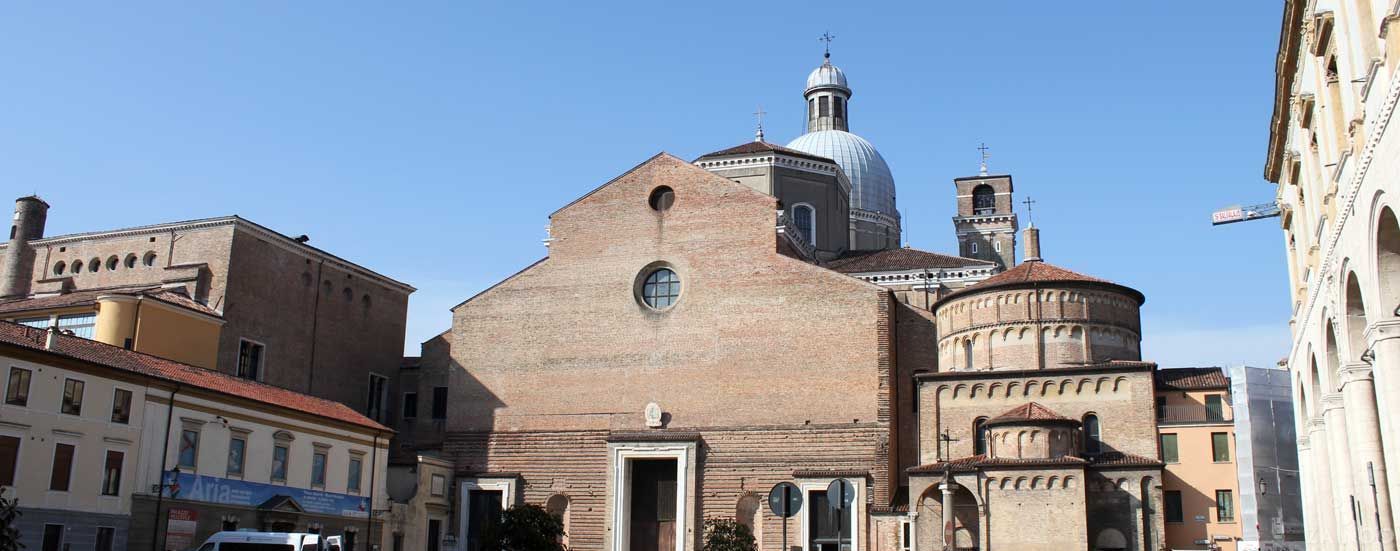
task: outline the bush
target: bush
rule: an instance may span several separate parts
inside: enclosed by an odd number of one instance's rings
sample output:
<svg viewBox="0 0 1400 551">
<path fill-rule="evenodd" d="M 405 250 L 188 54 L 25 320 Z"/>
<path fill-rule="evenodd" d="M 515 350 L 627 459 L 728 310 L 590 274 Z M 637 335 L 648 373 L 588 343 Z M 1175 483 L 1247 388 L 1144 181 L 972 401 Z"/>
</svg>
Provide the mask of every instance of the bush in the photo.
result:
<svg viewBox="0 0 1400 551">
<path fill-rule="evenodd" d="M 485 531 L 483 542 L 485 551 L 566 551 L 566 547 L 561 543 L 564 533 L 562 521 L 539 506 L 527 504 L 513 507 L 504 511 L 498 523 L 491 526 Z"/>
<path fill-rule="evenodd" d="M 3 491 L 0 491 L 0 551 L 17 551 L 24 546 L 18 542 L 20 533 L 15 524 L 20 513 L 17 508 L 17 499 L 10 499 L 5 497 Z"/>
<path fill-rule="evenodd" d="M 753 535 L 749 527 L 732 519 L 715 518 L 705 520 L 705 539 L 703 551 L 756 551 L 756 543 Z"/>
</svg>

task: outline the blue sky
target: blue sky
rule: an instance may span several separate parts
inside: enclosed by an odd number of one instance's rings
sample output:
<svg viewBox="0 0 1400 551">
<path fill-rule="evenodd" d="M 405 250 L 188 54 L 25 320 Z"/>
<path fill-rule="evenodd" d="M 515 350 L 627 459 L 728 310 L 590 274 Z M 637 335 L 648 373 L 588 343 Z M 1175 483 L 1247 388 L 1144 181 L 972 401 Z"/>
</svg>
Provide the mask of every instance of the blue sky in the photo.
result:
<svg viewBox="0 0 1400 551">
<path fill-rule="evenodd" d="M 549 212 L 661 150 L 689 158 L 751 139 L 756 105 L 768 111 L 768 140 L 784 144 L 801 133 L 804 76 L 821 62 L 820 33 L 834 33 L 833 60 L 851 79 L 850 129 L 875 143 L 893 168 L 909 244 L 934 251 L 954 252 L 952 178 L 976 173 L 979 142 L 992 147 L 992 170 L 1014 174 L 1019 199 L 1033 195 L 1047 261 L 1139 288 L 1149 297 L 1143 312 L 1145 356 L 1166 366 L 1275 363 L 1289 349 L 1287 280 L 1281 232 L 1274 220 L 1211 228 L 1208 213 L 1224 205 L 1271 201 L 1275 189 L 1261 178 L 1273 90 L 1273 67 L 1282 1 L 1240 2 L 918 2 L 879 5 L 847 2 L 421 3 L 395 5 L 316 2 L 133 3 L 19 3 L 0 8 L 0 188 L 15 196 L 37 191 L 52 203 L 49 235 L 237 213 L 286 234 L 309 234 L 316 245 L 420 288 L 411 301 L 406 349 L 450 326 L 449 307 L 546 254 L 541 243 Z"/>
</svg>

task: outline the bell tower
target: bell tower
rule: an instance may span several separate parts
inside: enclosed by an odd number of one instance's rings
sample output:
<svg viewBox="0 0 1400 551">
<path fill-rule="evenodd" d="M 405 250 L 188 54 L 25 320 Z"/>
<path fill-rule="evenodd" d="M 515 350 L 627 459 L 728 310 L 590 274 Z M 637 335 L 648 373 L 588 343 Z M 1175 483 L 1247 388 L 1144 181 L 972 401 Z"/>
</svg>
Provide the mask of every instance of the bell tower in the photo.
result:
<svg viewBox="0 0 1400 551">
<path fill-rule="evenodd" d="M 0 298 L 24 296 L 29 294 L 33 277 L 35 253 L 28 245 L 29 240 L 42 239 L 49 205 L 37 196 L 26 196 L 16 200 L 8 241 L 0 266 Z"/>
<path fill-rule="evenodd" d="M 983 162 L 979 175 L 954 179 L 957 203 L 957 214 L 953 219 L 959 246 L 959 256 L 996 262 L 1003 270 L 1016 266 L 1016 234 L 1018 230 L 1018 220 L 1014 210 L 1012 177 L 1008 174 L 996 175 L 988 174 L 986 167 L 986 149 L 983 145 Z"/>
</svg>

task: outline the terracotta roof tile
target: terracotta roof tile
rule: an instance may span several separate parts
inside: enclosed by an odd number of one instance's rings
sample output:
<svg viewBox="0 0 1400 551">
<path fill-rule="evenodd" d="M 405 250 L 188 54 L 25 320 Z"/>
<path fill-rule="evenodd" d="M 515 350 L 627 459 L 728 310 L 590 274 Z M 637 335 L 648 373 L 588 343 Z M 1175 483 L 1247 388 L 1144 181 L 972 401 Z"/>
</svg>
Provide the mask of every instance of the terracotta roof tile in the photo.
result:
<svg viewBox="0 0 1400 551">
<path fill-rule="evenodd" d="M 87 339 L 55 333 L 55 345 L 50 349 L 45 347 L 48 331 L 0 321 L 0 343 L 32 350 L 42 351 L 107 367 L 229 395 L 277 407 L 383 431 L 390 430 L 340 403 L 198 367 L 128 350 Z"/>
<path fill-rule="evenodd" d="M 81 306 L 95 304 L 98 297 L 109 295 L 144 296 L 210 316 L 222 317 L 219 312 L 194 300 L 180 288 L 163 288 L 157 285 L 132 286 L 82 290 L 54 295 L 16 299 L 0 302 L 0 314 L 5 314 Z"/>
<path fill-rule="evenodd" d="M 834 160 L 809 153 L 766 142 L 752 141 L 736 146 L 706 154 L 699 157 L 695 161 L 712 157 L 770 152 L 834 164 Z"/>
<path fill-rule="evenodd" d="M 1074 422 L 1074 420 L 1065 417 L 1035 402 L 1029 402 L 1007 411 L 987 421 L 986 424 L 996 424 L 1029 421 L 1063 421 Z"/>
<path fill-rule="evenodd" d="M 1031 285 L 1041 283 L 1082 283 L 1110 285 L 1118 288 L 1137 299 L 1140 304 L 1146 300 L 1139 291 L 1110 281 L 1082 274 L 1041 261 L 1025 261 L 1013 268 L 966 288 L 953 292 L 939 301 L 941 303 L 955 297 L 978 292 L 993 288 Z"/>
<path fill-rule="evenodd" d="M 1108 452 L 1090 457 L 1090 466 L 1097 467 L 1138 466 L 1162 466 L 1164 463 L 1155 459 L 1145 457 L 1121 452 Z"/>
<path fill-rule="evenodd" d="M 1160 390 L 1197 390 L 1229 388 L 1230 380 L 1219 367 L 1205 367 L 1201 368 L 1177 368 L 1159 369 L 1154 372 L 1155 387 Z"/>
<path fill-rule="evenodd" d="M 994 262 L 935 253 L 906 247 L 902 248 L 873 251 L 854 251 L 829 261 L 824 265 L 829 269 L 843 273 L 859 273 L 924 269 L 975 267 L 986 267 L 995 266 Z"/>
</svg>

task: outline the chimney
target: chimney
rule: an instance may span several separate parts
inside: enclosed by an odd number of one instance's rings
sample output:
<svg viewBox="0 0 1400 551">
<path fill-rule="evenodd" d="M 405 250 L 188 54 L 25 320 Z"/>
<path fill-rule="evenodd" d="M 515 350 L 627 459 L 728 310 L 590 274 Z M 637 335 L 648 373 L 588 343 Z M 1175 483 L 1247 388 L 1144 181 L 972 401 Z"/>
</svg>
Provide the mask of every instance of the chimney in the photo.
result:
<svg viewBox="0 0 1400 551">
<path fill-rule="evenodd" d="M 56 326 L 51 326 L 46 330 L 45 349 L 48 350 L 53 350 L 57 342 L 59 331 Z"/>
<path fill-rule="evenodd" d="M 28 244 L 29 240 L 42 239 L 49 205 L 35 195 L 17 198 L 8 239 L 8 245 L 0 261 L 0 298 L 27 296 L 30 292 L 36 255 Z"/>
<path fill-rule="evenodd" d="M 1025 262 L 1041 261 L 1039 235 L 1039 229 L 1032 225 L 1026 228 L 1023 233 L 1023 237 L 1025 241 Z"/>
</svg>

